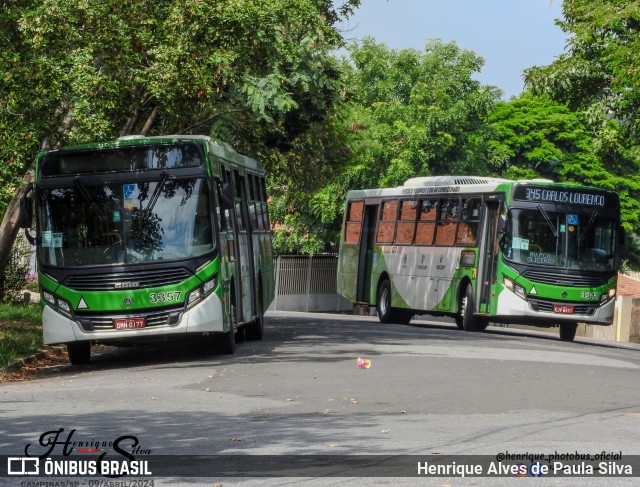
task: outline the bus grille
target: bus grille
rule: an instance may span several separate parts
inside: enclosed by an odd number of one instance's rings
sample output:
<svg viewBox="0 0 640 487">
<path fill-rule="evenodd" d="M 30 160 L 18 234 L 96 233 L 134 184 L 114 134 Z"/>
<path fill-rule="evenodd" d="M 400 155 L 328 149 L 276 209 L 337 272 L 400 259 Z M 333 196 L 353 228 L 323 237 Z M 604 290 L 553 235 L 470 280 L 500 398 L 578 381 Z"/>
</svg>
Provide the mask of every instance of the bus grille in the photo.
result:
<svg viewBox="0 0 640 487">
<path fill-rule="evenodd" d="M 523 273 L 522 276 L 534 282 L 561 286 L 568 287 L 597 287 L 605 284 L 609 281 L 606 277 L 600 276 L 571 275 L 559 274 L 552 274 L 547 271 L 534 271 L 528 270 Z"/>
<path fill-rule="evenodd" d="M 98 331 L 116 331 L 114 327 L 114 320 L 124 318 L 145 318 L 146 321 L 145 328 L 154 328 L 173 325 L 177 325 L 180 321 L 184 309 L 183 306 L 164 308 L 156 311 L 152 310 L 140 313 L 104 315 L 81 314 L 76 311 L 76 320 L 85 332 Z"/>
<path fill-rule="evenodd" d="M 193 275 L 185 268 L 177 268 L 175 269 L 162 269 L 138 271 L 122 273 L 79 275 L 70 276 L 64 283 L 65 286 L 75 290 L 100 290 L 131 289 L 149 287 L 154 287 L 179 283 L 189 278 Z"/>
<path fill-rule="evenodd" d="M 554 305 L 572 306 L 575 309 L 573 314 L 584 315 L 593 315 L 597 307 L 596 303 L 586 303 L 564 302 L 555 302 L 529 298 L 527 300 L 534 311 L 554 313 Z M 572 315 L 562 315 L 569 318 Z"/>
</svg>

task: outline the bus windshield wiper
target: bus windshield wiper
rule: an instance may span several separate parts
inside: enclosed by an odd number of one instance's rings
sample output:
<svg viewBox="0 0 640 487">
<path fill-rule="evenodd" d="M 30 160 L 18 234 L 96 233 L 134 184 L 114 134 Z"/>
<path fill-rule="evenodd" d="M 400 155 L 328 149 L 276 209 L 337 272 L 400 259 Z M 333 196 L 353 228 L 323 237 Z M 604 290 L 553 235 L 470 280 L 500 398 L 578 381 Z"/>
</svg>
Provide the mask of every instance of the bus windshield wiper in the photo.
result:
<svg viewBox="0 0 640 487">
<path fill-rule="evenodd" d="M 82 195 L 89 204 L 90 209 L 92 209 L 98 216 L 100 220 L 104 221 L 108 221 L 108 218 L 101 207 L 98 205 L 87 188 L 85 184 L 78 175 L 75 179 L 76 185 Z"/>
<path fill-rule="evenodd" d="M 539 210 L 545 219 L 555 238 L 558 239 L 559 235 L 555 227 L 552 222 L 547 213 L 542 206 L 543 205 L 537 205 L 538 210 Z"/>
<path fill-rule="evenodd" d="M 582 232 L 581 233 L 579 240 L 581 242 L 583 241 L 588 233 L 591 229 L 594 224 L 596 219 L 599 215 L 597 210 L 594 210 L 591 215 L 589 220 L 586 226 Z"/>
<path fill-rule="evenodd" d="M 161 172 L 161 178 L 156 187 L 144 211 L 145 215 L 149 215 L 152 211 L 159 198 L 160 194 L 165 183 L 169 177 L 169 173 L 166 171 Z"/>
</svg>

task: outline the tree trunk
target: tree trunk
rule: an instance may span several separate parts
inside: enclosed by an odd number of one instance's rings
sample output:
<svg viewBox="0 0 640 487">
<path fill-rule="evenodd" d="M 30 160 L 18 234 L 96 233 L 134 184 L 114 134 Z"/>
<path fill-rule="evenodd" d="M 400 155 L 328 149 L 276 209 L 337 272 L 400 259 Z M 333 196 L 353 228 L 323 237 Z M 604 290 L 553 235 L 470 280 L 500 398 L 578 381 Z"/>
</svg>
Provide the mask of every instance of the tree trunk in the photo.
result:
<svg viewBox="0 0 640 487">
<path fill-rule="evenodd" d="M 5 270 L 9 263 L 10 254 L 12 246 L 20 228 L 20 201 L 25 193 L 26 185 L 34 180 L 34 170 L 32 166 L 27 172 L 24 178 L 25 184 L 16 193 L 10 202 L 0 225 L 0 301 L 4 299 L 5 294 L 4 281 Z"/>
</svg>

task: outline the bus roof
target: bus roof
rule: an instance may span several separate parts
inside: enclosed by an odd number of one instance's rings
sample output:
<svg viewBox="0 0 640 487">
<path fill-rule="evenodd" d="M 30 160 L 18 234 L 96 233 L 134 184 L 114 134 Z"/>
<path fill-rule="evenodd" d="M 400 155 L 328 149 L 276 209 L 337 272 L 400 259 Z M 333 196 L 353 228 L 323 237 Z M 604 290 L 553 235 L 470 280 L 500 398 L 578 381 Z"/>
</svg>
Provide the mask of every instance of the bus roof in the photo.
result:
<svg viewBox="0 0 640 487">
<path fill-rule="evenodd" d="M 406 180 L 403 185 L 393 188 L 384 188 L 357 190 L 350 190 L 347 195 L 348 199 L 367 197 L 387 197 L 402 196 L 448 194 L 489 193 L 500 191 L 505 191 L 515 185 L 543 185 L 573 188 L 585 188 L 589 187 L 573 183 L 557 183 L 551 180 L 542 178 L 523 180 L 512 180 L 494 177 L 474 176 L 437 176 L 417 177 Z M 609 191 L 597 188 L 589 188 L 605 192 Z"/>
<path fill-rule="evenodd" d="M 73 146 L 67 146 L 57 149 L 46 150 L 40 153 L 38 159 L 47 154 L 99 149 L 104 149 L 112 147 L 122 147 L 160 143 L 188 142 L 199 141 L 207 145 L 209 151 L 216 156 L 231 162 L 256 170 L 263 171 L 263 166 L 255 160 L 249 157 L 240 154 L 235 151 L 232 146 L 224 142 L 214 140 L 210 136 L 200 135 L 181 135 L 175 134 L 171 135 L 152 136 L 134 135 L 122 136 L 115 140 L 91 143 Z"/>
<path fill-rule="evenodd" d="M 405 187 L 439 186 L 468 185 L 477 185 L 496 184 L 511 182 L 510 180 L 489 177 L 467 176 L 430 176 L 428 177 L 419 177 L 408 179 L 404 184 Z"/>
</svg>

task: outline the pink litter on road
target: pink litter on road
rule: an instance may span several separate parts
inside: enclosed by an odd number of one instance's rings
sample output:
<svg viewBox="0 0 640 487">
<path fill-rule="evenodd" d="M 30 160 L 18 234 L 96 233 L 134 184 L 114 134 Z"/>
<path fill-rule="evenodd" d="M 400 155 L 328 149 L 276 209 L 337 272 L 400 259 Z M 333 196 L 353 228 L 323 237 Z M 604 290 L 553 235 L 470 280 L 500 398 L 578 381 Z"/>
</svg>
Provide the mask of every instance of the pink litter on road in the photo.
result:
<svg viewBox="0 0 640 487">
<path fill-rule="evenodd" d="M 371 365 L 371 361 L 368 359 L 362 357 L 358 357 L 357 362 L 357 366 L 360 368 L 369 368 Z"/>
</svg>

